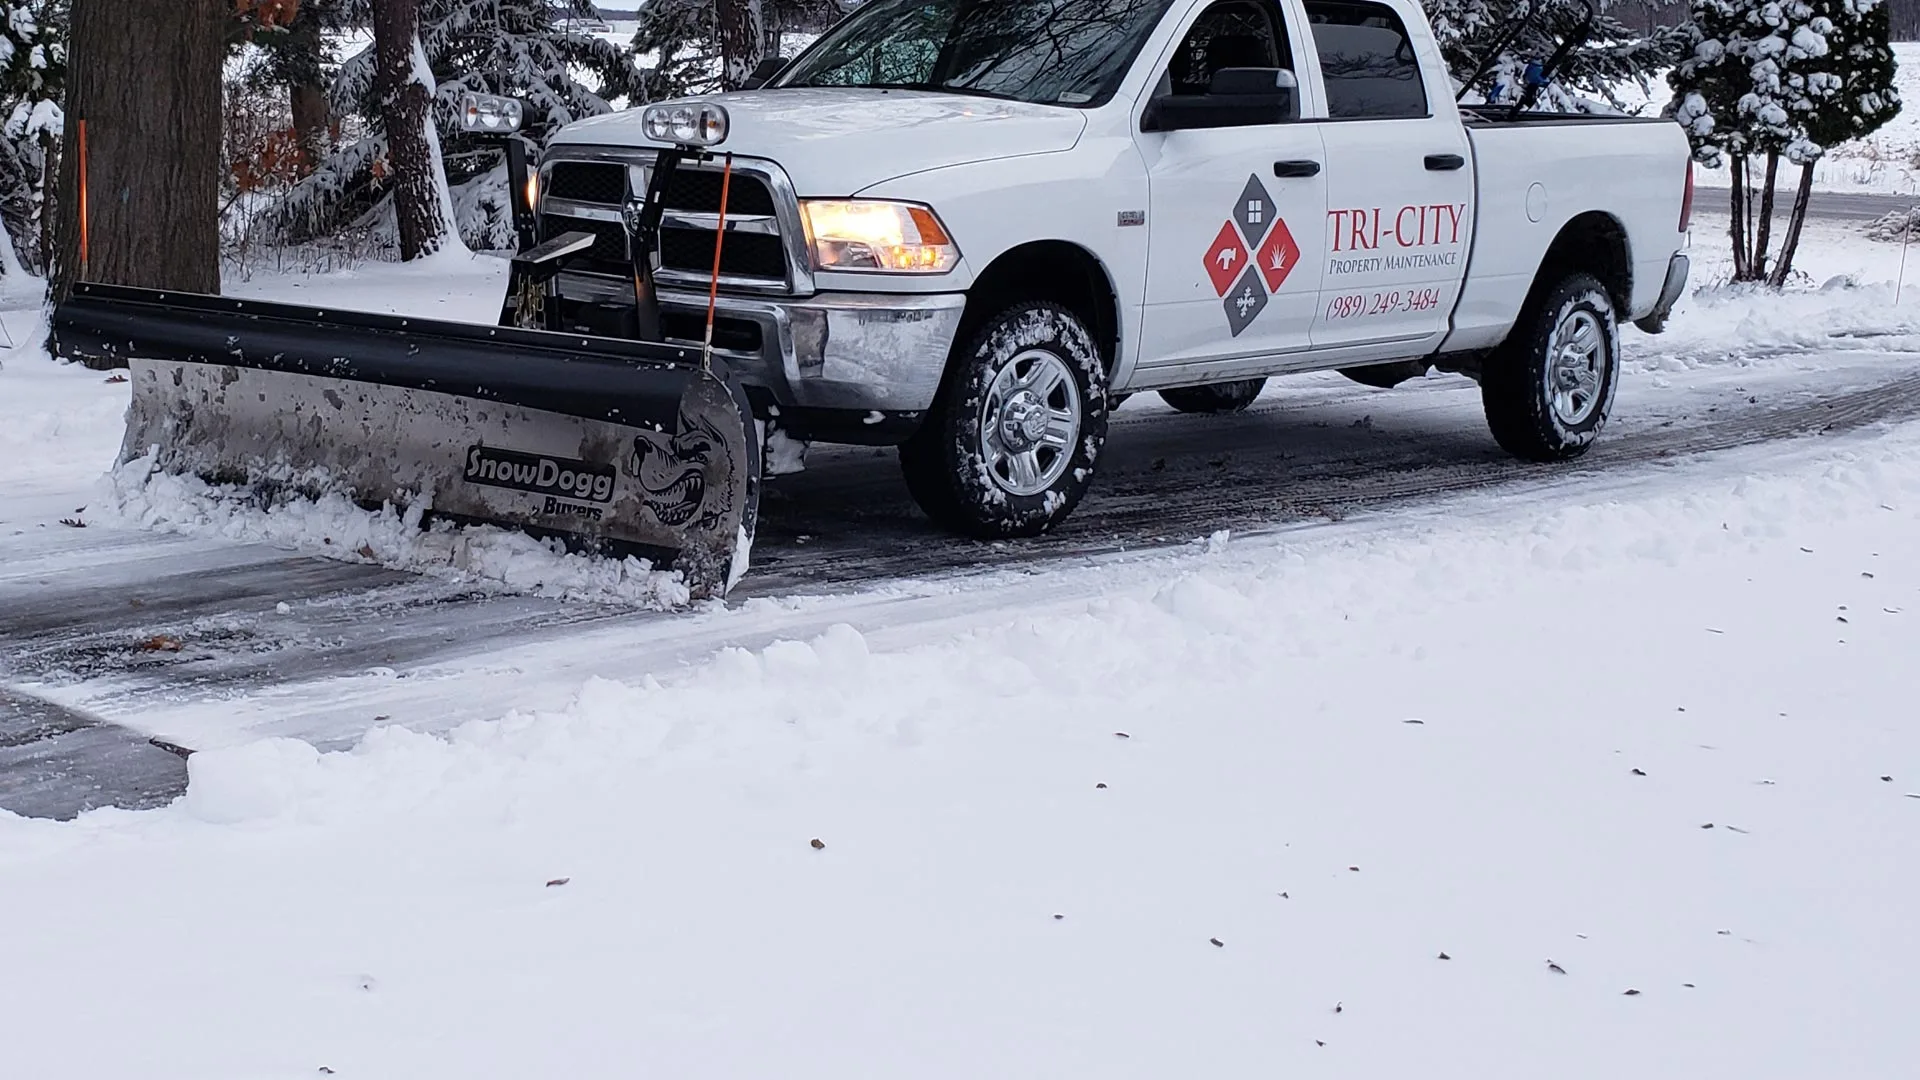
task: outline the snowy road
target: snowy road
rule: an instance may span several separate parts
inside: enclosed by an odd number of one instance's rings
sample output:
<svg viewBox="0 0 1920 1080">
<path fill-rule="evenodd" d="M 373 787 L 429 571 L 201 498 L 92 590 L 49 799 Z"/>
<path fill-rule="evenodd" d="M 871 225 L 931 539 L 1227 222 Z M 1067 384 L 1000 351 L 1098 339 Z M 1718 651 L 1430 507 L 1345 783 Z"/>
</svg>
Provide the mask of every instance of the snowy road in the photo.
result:
<svg viewBox="0 0 1920 1080">
<path fill-rule="evenodd" d="M 1700 454 L 1920 415 L 1920 363 L 1877 342 L 1870 352 L 1809 357 L 1824 373 L 1811 385 L 1797 365 L 1697 373 L 1683 387 L 1630 385 L 1607 440 L 1583 462 L 1562 470 L 1515 464 L 1492 445 L 1478 414 L 1478 390 L 1465 379 L 1437 378 L 1385 393 L 1330 377 L 1282 382 L 1246 415 L 1226 418 L 1179 416 L 1147 397 L 1117 414 L 1103 481 L 1061 534 L 1030 543 L 987 545 L 941 535 L 908 502 L 889 451 L 839 450 L 814 455 L 807 472 L 772 484 L 765 501 L 755 569 L 728 609 L 663 616 L 606 604 L 514 595 L 279 549 L 100 527 L 66 528 L 44 521 L 0 539 L 0 677 L 68 705 L 198 749 L 273 734 L 342 747 L 385 721 L 436 730 L 512 707 L 555 708 L 570 682 L 607 669 L 660 670 L 721 647 L 813 632 L 858 614 L 899 627 L 1007 603 L 1042 602 L 1060 589 L 1059 569 L 1173 555 L 1219 530 L 1328 529 L 1357 513 L 1403 506 L 1448 513 L 1448 495 L 1494 486 L 1549 504 L 1602 483 L 1632 485 Z M 531 661 L 544 671 L 537 681 L 515 677 Z M 225 706 L 214 724 L 201 704 L 212 699 Z"/>
<path fill-rule="evenodd" d="M 0 432 L 0 451 L 13 445 L 15 498 L 0 499 L 0 683 L 189 747 L 221 747 L 278 734 L 337 748 L 388 722 L 434 731 L 510 709 L 558 708 L 582 680 L 608 671 L 666 672 L 730 644 L 751 646 L 853 620 L 904 640 L 1005 605 L 1037 605 L 1098 589 L 1063 571 L 1183 557 L 1215 532 L 1369 529 L 1368 512 L 1467 514 L 1485 501 L 1459 497 L 1482 488 L 1551 506 L 1599 488 L 1657 485 L 1661 472 L 1714 453 L 1920 414 L 1920 336 L 1884 286 L 1794 293 L 1760 303 L 1735 295 L 1689 296 L 1668 335 L 1627 334 L 1627 367 L 1613 424 L 1592 455 L 1566 469 L 1528 467 L 1505 458 L 1486 435 L 1475 388 L 1465 379 L 1438 376 L 1388 392 L 1361 387 L 1334 375 L 1278 380 L 1247 415 L 1224 418 L 1178 416 L 1146 394 L 1117 412 L 1100 482 L 1064 531 L 1036 542 L 988 546 L 939 534 L 909 504 L 889 450 L 816 450 L 805 473 L 776 480 L 766 492 L 754 570 L 729 606 L 664 617 L 617 603 L 540 597 L 480 581 L 451 581 L 269 544 L 116 527 L 81 509 L 101 494 L 89 488 L 116 441 L 121 387 L 77 384 L 71 371 L 46 385 L 61 412 L 29 413 Z M 480 317 L 499 288 L 495 259 L 438 267 L 429 294 L 397 268 L 235 285 L 241 294 L 302 295 L 337 306 Z M 1841 272 L 1889 281 L 1897 269 L 1898 245 L 1864 245 L 1843 228 L 1812 224 L 1804 261 L 1817 281 Z"/>
<path fill-rule="evenodd" d="M 1879 220 L 1889 214 L 1910 210 L 1920 205 L 1920 197 L 1850 192 L 1814 191 L 1809 200 L 1808 216 L 1811 220 L 1851 224 L 1863 224 Z M 1696 204 L 1701 210 L 1724 214 L 1724 205 L 1730 194 L 1728 188 L 1702 186 L 1697 189 Z M 1790 189 L 1781 199 L 1779 211 L 1782 221 L 1791 204 L 1792 193 Z"/>
<path fill-rule="evenodd" d="M 428 671 L 321 681 L 153 715 L 233 742 L 193 756 L 188 793 L 165 809 L 58 824 L 0 815 L 0 1013 L 21 1075 L 178 1080 L 269 1077 L 912 1077 L 924 1080 L 1313 1076 L 1617 1080 L 1620 1076 L 1895 1079 L 1913 1075 L 1920 750 L 1913 722 L 1920 602 L 1920 424 L 1555 475 L 1200 552 L 1011 572 L 673 618 L 607 619 Z M 248 736 L 320 700 L 401 717 L 451 701 L 498 716 L 434 738 L 385 728 L 343 754 Z M 1305 409 L 1307 430 L 1351 432 L 1333 404 Z M 1412 421 L 1383 405 L 1374 430 Z"/>
<path fill-rule="evenodd" d="M 585 588 L 589 601 L 533 594 L 583 580 L 545 551 L 519 569 L 318 556 L 389 539 L 365 512 L 290 504 L 280 533 L 217 514 L 136 529 L 100 475 L 117 447 L 126 386 L 15 350 L 0 373 L 0 685 L 0 728 L 0 805 L 52 817 L 115 801 L 64 823 L 0 813 L 0 1006 L 8 1066 L 22 1075 L 97 1078 L 743 1077 L 1128 1078 L 1277 1076 L 1910 1078 L 1920 1051 L 1912 897 L 1920 888 L 1920 621 L 1920 291 L 1895 292 L 1899 250 L 1816 221 L 1804 266 L 1815 284 L 1774 295 L 1707 287 L 1659 339 L 1629 333 L 1616 418 L 1594 453 L 1569 468 L 1523 468 L 1497 454 L 1469 384 L 1445 377 L 1381 393 L 1330 376 L 1280 381 L 1242 418 L 1181 417 L 1142 397 L 1121 410 L 1097 491 L 1060 537 L 1004 548 L 953 542 L 920 523 L 883 452 L 833 451 L 769 492 L 756 573 L 733 602 L 663 616 L 623 589 Z M 394 267 L 259 285 L 344 306 L 481 311 L 497 292 L 497 267 L 478 261 L 430 277 Z M 144 735 L 198 748 L 184 764 Z"/>
</svg>

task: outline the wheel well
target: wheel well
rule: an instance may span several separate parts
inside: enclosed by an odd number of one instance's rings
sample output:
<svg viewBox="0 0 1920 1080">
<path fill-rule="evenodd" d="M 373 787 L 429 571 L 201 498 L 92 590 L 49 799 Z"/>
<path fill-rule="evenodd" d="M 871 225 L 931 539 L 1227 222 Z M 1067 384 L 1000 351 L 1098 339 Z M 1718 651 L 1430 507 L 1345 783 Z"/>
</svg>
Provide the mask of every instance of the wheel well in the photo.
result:
<svg viewBox="0 0 1920 1080">
<path fill-rule="evenodd" d="M 1000 254 L 979 274 L 971 288 L 956 343 L 966 343 L 981 324 L 1014 302 L 1042 300 L 1060 303 L 1085 323 L 1111 373 L 1118 353 L 1119 325 L 1116 291 L 1102 263 L 1088 250 L 1070 242 L 1049 240 L 1025 243 Z"/>
<path fill-rule="evenodd" d="M 1617 314 L 1623 317 L 1631 310 L 1632 276 L 1626 231 L 1617 220 L 1603 212 L 1589 211 L 1573 218 L 1561 229 L 1544 256 L 1531 293 L 1533 297 L 1556 284 L 1570 273 L 1581 272 L 1593 274 L 1608 291 Z"/>
</svg>

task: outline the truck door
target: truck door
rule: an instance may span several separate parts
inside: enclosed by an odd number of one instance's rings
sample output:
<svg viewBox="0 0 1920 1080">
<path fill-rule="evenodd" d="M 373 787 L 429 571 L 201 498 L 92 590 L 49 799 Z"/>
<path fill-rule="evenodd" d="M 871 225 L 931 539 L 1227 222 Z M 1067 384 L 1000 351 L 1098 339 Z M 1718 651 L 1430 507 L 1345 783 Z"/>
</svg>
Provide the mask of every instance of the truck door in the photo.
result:
<svg viewBox="0 0 1920 1080">
<path fill-rule="evenodd" d="M 1136 386 L 1231 378 L 1238 372 L 1274 367 L 1272 357 L 1309 351 L 1320 282 L 1326 203 L 1326 183 L 1319 126 L 1296 121 L 1173 131 L 1138 131 L 1138 115 L 1155 96 L 1204 94 L 1215 71 L 1229 67 L 1292 69 L 1304 39 L 1291 39 L 1281 8 L 1274 0 L 1219 0 L 1194 9 L 1188 29 L 1160 63 L 1160 76 L 1136 111 L 1136 133 L 1149 179 L 1149 255 Z"/>
<path fill-rule="evenodd" d="M 1306 0 L 1305 5 L 1329 115 L 1322 127 L 1328 171 L 1327 262 L 1313 338 L 1315 350 L 1351 350 L 1356 359 L 1411 357 L 1437 347 L 1464 280 L 1474 199 L 1471 152 L 1437 53 L 1421 56 L 1394 8 L 1366 0 Z"/>
</svg>

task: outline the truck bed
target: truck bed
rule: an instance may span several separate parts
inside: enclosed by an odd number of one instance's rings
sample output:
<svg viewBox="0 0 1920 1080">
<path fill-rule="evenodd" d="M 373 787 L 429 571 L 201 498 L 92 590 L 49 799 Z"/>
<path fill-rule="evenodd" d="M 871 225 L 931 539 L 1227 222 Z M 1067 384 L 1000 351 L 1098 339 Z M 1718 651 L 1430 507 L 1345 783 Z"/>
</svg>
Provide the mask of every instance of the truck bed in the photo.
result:
<svg viewBox="0 0 1920 1080">
<path fill-rule="evenodd" d="M 1469 127 L 1498 125 L 1503 127 L 1524 126 L 1554 126 L 1645 124 L 1670 124 L 1674 121 L 1668 117 L 1527 110 L 1516 114 L 1507 106 L 1463 105 L 1458 108 L 1463 122 Z"/>
<path fill-rule="evenodd" d="M 1471 260 L 1445 351 L 1473 350 L 1498 344 L 1511 326 L 1552 241 L 1570 221 L 1588 215 L 1605 215 L 1624 239 L 1631 286 L 1625 314 L 1633 319 L 1649 311 L 1659 295 L 1671 253 L 1686 243 L 1680 228 L 1681 206 L 1687 182 L 1688 149 L 1683 131 L 1670 119 L 1585 114 L 1525 113 L 1510 121 L 1502 108 L 1496 120 L 1465 106 L 1461 108 L 1474 158 L 1477 204 Z"/>
</svg>

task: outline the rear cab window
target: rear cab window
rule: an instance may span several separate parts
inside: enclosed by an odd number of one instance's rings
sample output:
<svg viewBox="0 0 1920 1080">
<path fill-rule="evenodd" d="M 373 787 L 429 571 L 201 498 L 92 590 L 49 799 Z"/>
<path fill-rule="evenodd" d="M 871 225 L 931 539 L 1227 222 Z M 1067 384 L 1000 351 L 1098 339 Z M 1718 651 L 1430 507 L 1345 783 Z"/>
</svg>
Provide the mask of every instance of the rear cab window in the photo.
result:
<svg viewBox="0 0 1920 1080">
<path fill-rule="evenodd" d="M 1426 118 L 1430 115 L 1421 69 L 1403 22 L 1391 8 L 1382 4 L 1341 0 L 1309 0 L 1304 6 L 1319 61 L 1330 120 Z"/>
</svg>

